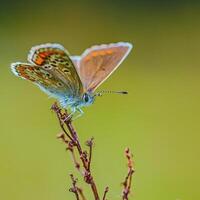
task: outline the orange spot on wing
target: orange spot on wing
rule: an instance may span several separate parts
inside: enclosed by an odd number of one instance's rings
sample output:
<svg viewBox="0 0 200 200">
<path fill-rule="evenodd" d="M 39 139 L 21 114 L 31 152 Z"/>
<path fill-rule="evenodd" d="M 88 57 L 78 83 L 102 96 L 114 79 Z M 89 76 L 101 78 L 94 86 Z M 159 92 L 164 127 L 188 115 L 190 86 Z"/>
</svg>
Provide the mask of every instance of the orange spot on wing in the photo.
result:
<svg viewBox="0 0 200 200">
<path fill-rule="evenodd" d="M 106 54 L 106 51 L 103 50 L 99 52 L 99 55 L 103 55 L 102 56 Z"/>
<path fill-rule="evenodd" d="M 18 65 L 17 70 L 20 72 L 25 70 L 25 67 L 23 66 L 19 66 Z"/>
<path fill-rule="evenodd" d="M 31 78 L 26 74 L 22 74 L 23 77 L 29 80 L 31 80 Z"/>
<path fill-rule="evenodd" d="M 23 71 L 20 71 L 20 75 L 25 76 L 23 77 L 27 76 L 27 73 Z"/>
<path fill-rule="evenodd" d="M 107 52 L 105 50 L 100 50 L 102 51 L 93 52 L 91 55 L 92 57 L 96 57 L 100 55 L 101 56 L 105 55 Z"/>
<path fill-rule="evenodd" d="M 92 55 L 94 57 L 95 57 L 99 54 L 97 52 L 93 52 Z"/>
<path fill-rule="evenodd" d="M 62 51 L 60 51 L 56 49 L 57 50 L 51 49 L 49 50 L 47 50 L 39 53 L 39 56 L 43 58 L 45 58 L 50 55 L 55 54 L 65 55 L 64 54 L 64 52 Z"/>
<path fill-rule="evenodd" d="M 36 60 L 35 61 L 36 64 L 41 65 L 44 61 L 44 59 L 43 58 L 38 56 Z"/>
<path fill-rule="evenodd" d="M 106 53 L 108 54 L 112 54 L 114 52 L 111 50 L 107 50 Z"/>
<path fill-rule="evenodd" d="M 91 58 L 92 57 L 88 56 L 85 58 L 85 61 L 89 61 Z"/>
<path fill-rule="evenodd" d="M 38 53 L 36 57 L 35 62 L 37 65 L 42 65 L 46 58 L 51 55 L 53 54 L 57 54 L 64 55 L 65 53 L 61 51 L 50 49 L 52 50 L 41 51 L 43 52 Z"/>
<path fill-rule="evenodd" d="M 44 58 L 45 58 L 49 55 L 51 54 L 47 52 L 43 52 L 39 54 L 39 57 Z"/>
</svg>

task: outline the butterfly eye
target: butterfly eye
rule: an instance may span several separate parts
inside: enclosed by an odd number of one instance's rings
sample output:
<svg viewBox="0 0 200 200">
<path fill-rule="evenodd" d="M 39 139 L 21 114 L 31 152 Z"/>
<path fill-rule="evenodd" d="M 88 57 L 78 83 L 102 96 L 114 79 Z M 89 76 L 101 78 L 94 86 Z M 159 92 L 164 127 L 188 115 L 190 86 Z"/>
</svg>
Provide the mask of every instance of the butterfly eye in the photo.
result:
<svg viewBox="0 0 200 200">
<path fill-rule="evenodd" d="M 86 92 L 83 96 L 83 100 L 87 103 L 89 101 L 89 97 L 87 93 Z"/>
</svg>

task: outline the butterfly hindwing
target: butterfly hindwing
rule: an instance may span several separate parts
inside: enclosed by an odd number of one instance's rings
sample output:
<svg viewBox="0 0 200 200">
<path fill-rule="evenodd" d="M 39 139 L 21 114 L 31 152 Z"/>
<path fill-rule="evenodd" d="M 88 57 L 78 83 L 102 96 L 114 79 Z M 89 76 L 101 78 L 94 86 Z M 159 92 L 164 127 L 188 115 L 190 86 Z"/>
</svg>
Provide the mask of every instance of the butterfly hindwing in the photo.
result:
<svg viewBox="0 0 200 200">
<path fill-rule="evenodd" d="M 61 80 L 54 76 L 51 72 L 44 69 L 40 67 L 35 65 L 17 62 L 12 64 L 11 67 L 14 74 L 24 79 L 28 80 L 32 82 L 38 86 L 45 92 L 49 95 L 59 98 L 67 94 L 69 90 L 62 80 Z"/>
<path fill-rule="evenodd" d="M 86 91 L 92 92 L 112 74 L 126 57 L 129 53 L 133 46 L 129 43 L 121 42 L 118 43 L 105 45 L 94 46 L 86 50 L 82 55 L 80 60 L 78 64 L 79 68 L 79 74 L 82 81 L 84 87 Z"/>
</svg>

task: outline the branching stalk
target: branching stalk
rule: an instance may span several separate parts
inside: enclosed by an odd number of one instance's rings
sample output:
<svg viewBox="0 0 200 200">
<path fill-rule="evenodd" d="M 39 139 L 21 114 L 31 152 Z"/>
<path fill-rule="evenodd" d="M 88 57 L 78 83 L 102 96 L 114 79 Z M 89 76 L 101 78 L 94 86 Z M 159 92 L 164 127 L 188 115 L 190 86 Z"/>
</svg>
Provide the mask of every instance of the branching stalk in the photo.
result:
<svg viewBox="0 0 200 200">
<path fill-rule="evenodd" d="M 59 121 L 60 126 L 63 132 L 56 137 L 62 140 L 66 146 L 66 148 L 70 153 L 75 167 L 80 173 L 83 177 L 83 179 L 86 183 L 90 185 L 94 198 L 94 200 L 100 200 L 100 199 L 97 187 L 95 181 L 91 172 L 91 165 L 93 149 L 93 140 L 95 139 L 91 138 L 90 140 L 86 141 L 86 145 L 89 147 L 89 151 L 85 151 L 82 147 L 76 131 L 72 124 L 71 117 L 70 119 L 69 115 L 66 110 L 62 110 L 57 104 L 58 103 L 54 103 L 52 107 L 52 109 L 56 114 Z M 129 197 L 132 180 L 133 173 L 135 172 L 133 164 L 132 155 L 128 147 L 125 151 L 125 155 L 127 159 L 128 165 L 128 172 L 123 183 L 122 198 L 122 200 L 128 200 Z M 70 188 L 70 192 L 72 192 L 75 194 L 76 200 L 87 200 L 81 188 L 77 187 L 77 179 L 74 178 L 73 174 L 70 174 L 71 179 L 72 183 L 72 187 Z M 107 194 L 109 189 L 110 188 L 106 187 L 103 194 L 102 200 L 107 200 L 106 197 Z M 79 159 L 77 159 L 75 151 L 77 151 L 78 155 L 79 155 Z"/>
</svg>

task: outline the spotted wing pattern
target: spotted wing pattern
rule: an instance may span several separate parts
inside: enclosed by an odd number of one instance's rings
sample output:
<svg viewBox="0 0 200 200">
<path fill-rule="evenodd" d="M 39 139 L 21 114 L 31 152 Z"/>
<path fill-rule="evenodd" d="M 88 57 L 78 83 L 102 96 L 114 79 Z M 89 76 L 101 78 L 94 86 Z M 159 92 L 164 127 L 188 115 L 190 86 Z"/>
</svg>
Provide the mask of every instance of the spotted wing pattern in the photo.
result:
<svg viewBox="0 0 200 200">
<path fill-rule="evenodd" d="M 128 55 L 132 48 L 132 44 L 124 42 L 118 42 L 120 43 L 116 43 L 105 45 L 94 46 L 86 50 L 82 55 L 77 65 L 78 66 L 78 70 L 81 80 L 86 91 L 92 92 L 112 74 L 126 57 Z"/>
<path fill-rule="evenodd" d="M 31 64 L 22 63 L 18 62 L 19 63 L 13 63 L 11 66 L 12 70 L 15 75 L 32 82 L 38 86 L 45 92 L 49 95 L 54 97 L 57 98 L 61 98 L 69 92 L 69 87 L 68 89 L 64 82 L 52 74 L 51 71 L 48 71 L 38 66 Z"/>
<path fill-rule="evenodd" d="M 40 66 L 44 69 L 51 72 L 54 76 L 59 78 L 68 88 L 69 89 L 72 96 L 78 96 L 82 94 L 83 92 L 83 87 L 80 79 L 75 67 L 73 63 L 68 55 L 68 53 L 64 47 L 62 45 L 58 44 L 46 44 L 42 45 L 36 46 L 31 49 L 29 54 L 28 57 L 29 62 L 30 62 L 38 66 Z"/>
</svg>

